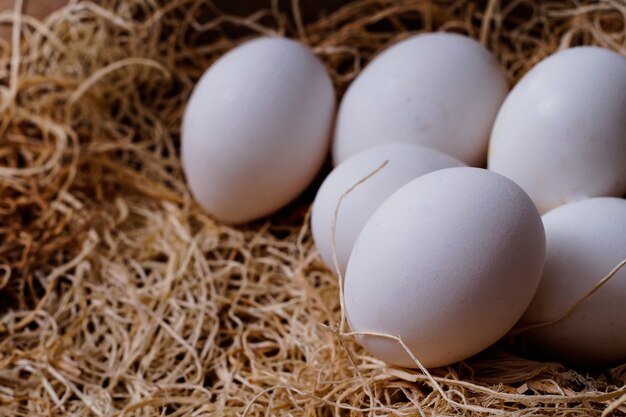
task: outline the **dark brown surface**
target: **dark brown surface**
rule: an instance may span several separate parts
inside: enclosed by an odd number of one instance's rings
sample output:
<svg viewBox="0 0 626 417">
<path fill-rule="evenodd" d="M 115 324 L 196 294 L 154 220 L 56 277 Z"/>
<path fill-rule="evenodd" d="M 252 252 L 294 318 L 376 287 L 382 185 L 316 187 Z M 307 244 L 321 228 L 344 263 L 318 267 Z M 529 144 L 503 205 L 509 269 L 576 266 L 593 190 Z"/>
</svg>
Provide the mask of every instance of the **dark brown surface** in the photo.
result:
<svg viewBox="0 0 626 417">
<path fill-rule="evenodd" d="M 314 21 L 321 16 L 337 9 L 343 5 L 351 3 L 349 1 L 343 0 L 326 0 L 322 1 L 312 0 L 304 0 L 299 2 L 300 11 L 302 15 L 304 22 L 307 23 Z M 258 11 L 261 7 L 269 8 L 272 2 L 267 0 L 259 1 L 243 1 L 219 0 L 214 3 L 223 11 L 234 14 L 244 16 Z M 291 10 L 291 1 L 283 0 L 279 2 L 279 7 L 281 11 Z"/>
<path fill-rule="evenodd" d="M 67 4 L 67 0 L 24 0 L 23 5 L 23 10 L 25 14 L 29 15 L 41 20 L 48 16 L 50 13 Z M 2 24 L 0 27 L 0 37 L 10 41 L 11 35 L 11 25 L 7 24 Z M 15 4 L 15 0 L 0 0 L 0 12 L 5 12 L 14 8 Z"/>
</svg>

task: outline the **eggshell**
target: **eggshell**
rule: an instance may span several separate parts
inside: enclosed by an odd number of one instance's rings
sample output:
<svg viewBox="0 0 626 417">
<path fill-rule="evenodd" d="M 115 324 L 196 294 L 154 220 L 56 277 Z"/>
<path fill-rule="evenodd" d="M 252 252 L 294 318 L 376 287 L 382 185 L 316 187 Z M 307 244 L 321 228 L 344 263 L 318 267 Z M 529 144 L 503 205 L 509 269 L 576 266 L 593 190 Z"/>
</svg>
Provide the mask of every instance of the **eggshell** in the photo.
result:
<svg viewBox="0 0 626 417">
<path fill-rule="evenodd" d="M 226 222 L 241 223 L 265 216 L 284 206 L 302 192 L 320 169 L 328 150 L 330 133 L 334 112 L 334 93 L 331 81 L 321 62 L 304 46 L 294 41 L 282 38 L 260 38 L 245 43 L 227 53 L 213 64 L 200 79 L 190 98 L 185 111 L 182 130 L 182 163 L 191 192 L 200 204 L 217 218 Z"/>
<path fill-rule="evenodd" d="M 425 367 L 446 365 L 466 358 L 484 349 L 499 339 L 518 321 L 530 302 L 539 282 L 545 257 L 545 237 L 540 216 L 529 197 L 513 182 L 500 175 L 482 169 L 462 167 L 440 170 L 421 176 L 397 190 L 375 211 L 359 235 L 348 264 L 345 283 L 345 309 L 353 331 L 381 333 L 400 337 Z M 396 341 L 376 336 L 361 335 L 359 341 L 370 353 L 391 364 L 415 368 L 415 363 Z"/>
<path fill-rule="evenodd" d="M 407 142 L 426 146 L 440 150 L 470 165 L 481 165 L 485 162 L 489 135 L 497 112 L 506 95 L 508 88 L 504 72 L 490 52 L 475 40 L 462 35 L 447 33 L 428 33 L 414 36 L 399 42 L 386 49 L 367 66 L 348 88 L 339 109 L 333 149 L 335 165 L 364 149 L 390 142 Z"/>
<path fill-rule="evenodd" d="M 526 324 L 545 322 L 559 317 L 579 300 L 617 265 L 626 258 L 626 200 L 612 197 L 602 197 L 564 205 L 551 211 L 543 216 L 547 243 L 547 253 L 545 270 L 536 294 L 521 322 Z M 535 329 L 523 335 L 530 346 L 539 352 L 553 359 L 587 365 L 617 364 L 626 360 L 626 268 L 622 268 L 605 285 L 575 308 L 570 315 L 555 324 Z"/>
<path fill-rule="evenodd" d="M 508 96 L 497 116 L 491 139 L 488 168 L 514 180 L 529 194 L 542 213 L 563 204 L 597 196 L 622 196 L 626 190 L 626 59 L 618 54 L 599 47 L 578 47 L 559 52 L 540 62 L 523 77 Z"/>
<path fill-rule="evenodd" d="M 318 191 L 312 206 L 311 224 L 313 237 L 322 259 L 334 271 L 332 252 L 332 226 L 336 207 L 341 196 L 351 187 L 388 161 L 384 168 L 360 184 L 343 199 L 337 217 L 335 238 L 338 263 L 342 274 L 344 274 L 350 254 L 359 233 L 369 218 L 382 202 L 401 186 L 422 175 L 439 169 L 462 166 L 463 163 L 447 155 L 433 149 L 406 143 L 393 143 L 375 147 L 358 153 L 337 166 L 325 179 Z"/>
</svg>

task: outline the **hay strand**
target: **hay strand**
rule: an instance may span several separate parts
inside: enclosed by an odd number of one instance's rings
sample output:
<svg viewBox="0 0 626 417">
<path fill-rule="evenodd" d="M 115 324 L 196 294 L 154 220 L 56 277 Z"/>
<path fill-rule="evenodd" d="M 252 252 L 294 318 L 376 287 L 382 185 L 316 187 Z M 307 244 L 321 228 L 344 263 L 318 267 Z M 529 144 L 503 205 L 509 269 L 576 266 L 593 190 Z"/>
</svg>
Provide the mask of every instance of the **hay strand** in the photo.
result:
<svg viewBox="0 0 626 417">
<path fill-rule="evenodd" d="M 625 6 L 621 1 L 587 2 L 491 1 L 361 0 L 348 2 L 320 16 L 307 12 L 307 2 L 270 0 L 252 12 L 229 13 L 235 2 L 214 4 L 199 0 L 104 0 L 96 3 L 75 0 L 40 22 L 22 14 L 19 0 L 14 9 L 0 12 L 0 23 L 14 25 L 10 40 L 0 41 L 0 416 L 49 415 L 140 416 L 165 415 L 286 415 L 303 416 L 354 415 L 505 415 L 605 416 L 626 414 L 626 365 L 590 372 L 524 358 L 505 341 L 478 356 L 445 368 L 408 370 L 389 367 L 360 349 L 352 334 L 343 332 L 339 280 L 318 260 L 308 226 L 309 201 L 306 197 L 264 222 L 236 229 L 216 222 L 195 205 L 185 185 L 178 156 L 181 116 L 192 87 L 209 64 L 241 41 L 260 34 L 283 34 L 306 42 L 325 63 L 340 94 L 372 57 L 388 44 L 422 30 L 450 30 L 476 37 L 494 52 L 513 83 L 538 61 L 560 48 L 583 44 L 602 45 L 626 55 Z M 409 352 L 419 366 L 419 352 Z"/>
</svg>

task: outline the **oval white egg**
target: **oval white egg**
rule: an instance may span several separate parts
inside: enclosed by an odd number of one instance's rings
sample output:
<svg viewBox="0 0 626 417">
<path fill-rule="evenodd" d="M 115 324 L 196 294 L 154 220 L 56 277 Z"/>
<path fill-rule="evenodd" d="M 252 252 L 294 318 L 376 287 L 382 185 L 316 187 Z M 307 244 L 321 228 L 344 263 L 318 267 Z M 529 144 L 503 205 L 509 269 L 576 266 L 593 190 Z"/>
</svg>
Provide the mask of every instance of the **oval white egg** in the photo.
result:
<svg viewBox="0 0 626 417">
<path fill-rule="evenodd" d="M 506 99 L 496 119 L 490 144 L 488 168 L 514 180 L 529 194 L 542 213 L 563 204 L 595 196 L 619 196 L 626 192 L 626 70 L 626 58 L 606 49 L 595 47 L 578 47 L 559 52 L 541 61 L 522 78 Z"/>
<path fill-rule="evenodd" d="M 414 36 L 399 42 L 386 49 L 364 68 L 347 90 L 339 108 L 333 148 L 333 157 L 336 164 L 365 149 L 388 142 L 405 142 L 417 144 L 440 150 L 470 165 L 481 165 L 485 162 L 489 137 L 495 116 L 508 90 L 505 74 L 492 54 L 478 42 L 466 36 L 448 33 L 428 33 Z"/>
<path fill-rule="evenodd" d="M 335 210 L 342 195 L 351 187 L 374 171 L 387 161 L 386 165 L 378 172 L 360 184 L 344 197 L 337 216 L 335 238 L 337 259 L 340 270 L 344 275 L 350 254 L 359 233 L 369 218 L 382 202 L 401 186 L 422 175 L 439 169 L 463 166 L 462 162 L 433 149 L 406 143 L 393 143 L 379 146 L 360 152 L 338 165 L 325 179 L 318 191 L 312 206 L 311 223 L 313 237 L 321 257 L 325 264 L 334 270 L 332 252 L 332 228 Z"/>
<path fill-rule="evenodd" d="M 443 366 L 466 358 L 486 348 L 500 338 L 516 323 L 528 306 L 539 282 L 545 257 L 545 237 L 540 216 L 529 197 L 515 184 L 503 176 L 482 169 L 462 167 L 445 169 L 426 174 L 410 182 L 391 195 L 373 214 L 358 237 L 349 261 L 345 281 L 345 308 L 351 328 L 357 332 L 376 332 L 400 337 L 425 367 Z M 358 340 L 370 353 L 391 364 L 409 367 L 417 366 L 396 341 L 372 335 L 361 335 Z"/>
<path fill-rule="evenodd" d="M 239 223 L 249 221 L 272 213 L 292 200 L 302 192 L 320 169 L 327 153 L 334 112 L 334 92 L 331 80 L 320 61 L 304 46 L 294 41 L 282 38 L 259 38 L 240 45 L 216 61 L 199 80 L 188 102 L 183 119 L 181 152 L 183 166 L 191 192 L 200 205 L 217 218 L 226 222 Z"/>
<path fill-rule="evenodd" d="M 626 258 L 626 200 L 612 197 L 601 197 L 564 205 L 553 210 L 543 216 L 547 245 L 546 264 L 541 282 L 531 304 L 521 320 L 522 325 L 545 322 L 558 318 L 566 312 L 617 265 Z M 626 360 L 626 268 L 622 268 L 605 285 L 575 308 L 566 318 L 553 324 L 523 333 L 524 338 L 534 350 L 552 359 L 587 365 L 603 365 L 620 363 Z"/>
</svg>

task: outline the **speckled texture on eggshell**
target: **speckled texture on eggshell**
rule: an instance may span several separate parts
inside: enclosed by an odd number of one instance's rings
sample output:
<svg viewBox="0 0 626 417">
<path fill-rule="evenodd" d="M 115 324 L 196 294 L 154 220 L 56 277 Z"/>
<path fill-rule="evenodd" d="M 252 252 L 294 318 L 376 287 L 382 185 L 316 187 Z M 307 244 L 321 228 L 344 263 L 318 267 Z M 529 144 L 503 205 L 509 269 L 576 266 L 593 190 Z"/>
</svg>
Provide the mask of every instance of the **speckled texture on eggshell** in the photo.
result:
<svg viewBox="0 0 626 417">
<path fill-rule="evenodd" d="M 295 41 L 276 37 L 265 37 L 246 42 L 227 53 L 212 65 L 200 79 L 188 102 L 183 119 L 181 152 L 183 168 L 192 194 L 201 205 L 218 219 L 233 223 L 242 223 L 268 215 L 290 202 L 302 192 L 318 172 L 327 154 L 331 127 L 334 115 L 334 92 L 331 80 L 322 64 L 309 49 Z"/>
<path fill-rule="evenodd" d="M 401 337 L 424 366 L 431 367 L 446 365 L 466 358 L 484 349 L 502 337 L 516 322 L 527 308 L 538 285 L 545 257 L 545 237 L 540 216 L 529 197 L 513 182 L 500 175 L 482 169 L 461 167 L 435 171 L 410 182 L 391 195 L 374 213 L 359 235 L 348 265 L 345 283 L 345 304 L 349 323 L 354 331 L 377 332 Z M 396 341 L 373 336 L 360 336 L 359 341 L 369 352 L 391 364 L 410 367 L 417 366 Z"/>
<path fill-rule="evenodd" d="M 559 52 L 541 61 L 522 78 L 508 96 L 497 116 L 490 143 L 488 168 L 514 180 L 529 194 L 542 214 L 563 204 L 597 196 L 622 196 L 626 191 L 626 59 L 611 50 L 596 47 L 576 47 Z"/>
<path fill-rule="evenodd" d="M 485 162 L 489 137 L 496 114 L 508 91 L 507 81 L 503 70 L 492 54 L 481 44 L 469 37 L 457 34 L 440 32 L 419 34 L 400 41 L 384 50 L 368 64 L 347 90 L 339 108 L 333 148 L 333 157 L 336 164 L 365 149 L 385 143 L 399 141 L 417 144 L 437 149 L 470 165 L 481 166 Z"/>
<path fill-rule="evenodd" d="M 334 271 L 332 252 L 332 226 L 336 207 L 340 198 L 348 189 L 378 168 L 387 161 L 383 169 L 360 184 L 343 199 L 337 218 L 335 238 L 338 263 L 341 272 L 345 274 L 348 259 L 359 233 L 369 218 L 382 202 L 401 186 L 418 177 L 432 171 L 452 167 L 465 166 L 462 162 L 433 149 L 406 143 L 393 143 L 375 147 L 356 154 L 339 165 L 327 176 L 318 191 L 312 207 L 311 222 L 312 234 L 323 261 Z"/>
<path fill-rule="evenodd" d="M 547 248 L 546 266 L 535 297 L 521 320 L 522 324 L 540 323 L 559 317 L 579 300 L 618 264 L 626 258 L 626 200 L 612 197 L 599 197 L 558 207 L 543 216 L 546 234 Z M 565 318 L 557 323 L 521 334 L 532 349 L 552 359 L 586 365 L 609 365 L 626 361 L 626 269 L 622 268 L 606 284 L 582 303 Z"/>
</svg>

